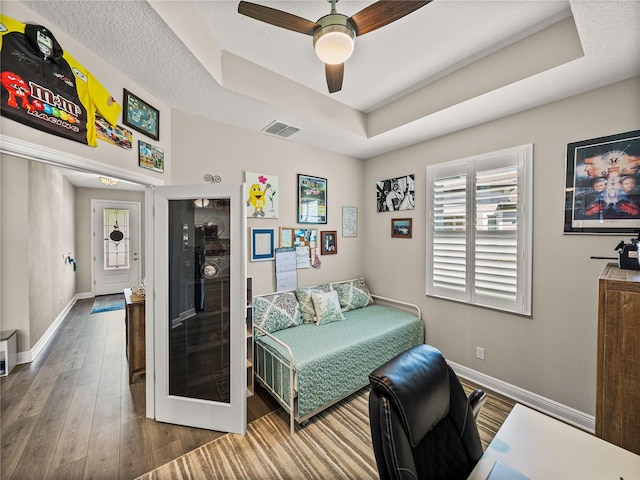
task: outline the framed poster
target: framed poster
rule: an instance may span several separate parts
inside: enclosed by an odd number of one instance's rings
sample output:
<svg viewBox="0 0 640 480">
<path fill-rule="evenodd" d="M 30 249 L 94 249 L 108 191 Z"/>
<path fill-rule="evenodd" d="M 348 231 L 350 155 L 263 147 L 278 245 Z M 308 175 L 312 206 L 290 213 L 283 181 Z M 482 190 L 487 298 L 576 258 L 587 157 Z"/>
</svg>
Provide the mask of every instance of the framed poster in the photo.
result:
<svg viewBox="0 0 640 480">
<path fill-rule="evenodd" d="M 139 146 L 139 166 L 145 168 L 158 172 L 164 173 L 164 150 L 158 147 L 139 140 L 138 142 Z"/>
<path fill-rule="evenodd" d="M 406 210 L 411 210 L 415 208 L 415 174 L 406 175 L 406 176 L 383 180 L 377 182 L 377 212 L 395 211 Z"/>
<path fill-rule="evenodd" d="M 277 176 L 260 173 L 247 172 L 245 174 L 245 180 L 247 187 L 247 218 L 278 218 L 278 193 L 279 189 Z"/>
<path fill-rule="evenodd" d="M 337 231 L 321 231 L 321 255 L 338 254 L 337 243 Z"/>
<path fill-rule="evenodd" d="M 391 238 L 412 238 L 412 218 L 401 218 L 397 219 L 391 219 Z"/>
<path fill-rule="evenodd" d="M 342 209 L 342 237 L 357 237 L 357 207 L 343 206 Z"/>
<path fill-rule="evenodd" d="M 564 233 L 608 234 L 637 233 L 640 229 L 640 130 L 570 143 L 567 146 L 567 155 Z"/>
<path fill-rule="evenodd" d="M 250 261 L 253 262 L 275 260 L 275 233 L 273 228 L 251 228 L 251 244 Z"/>
<path fill-rule="evenodd" d="M 131 128 L 152 138 L 157 141 L 159 140 L 159 110 L 151 106 L 129 91 L 124 88 L 123 109 L 123 123 Z"/>
<path fill-rule="evenodd" d="M 327 224 L 327 179 L 299 174 L 298 175 L 298 223 L 303 224 Z"/>
</svg>

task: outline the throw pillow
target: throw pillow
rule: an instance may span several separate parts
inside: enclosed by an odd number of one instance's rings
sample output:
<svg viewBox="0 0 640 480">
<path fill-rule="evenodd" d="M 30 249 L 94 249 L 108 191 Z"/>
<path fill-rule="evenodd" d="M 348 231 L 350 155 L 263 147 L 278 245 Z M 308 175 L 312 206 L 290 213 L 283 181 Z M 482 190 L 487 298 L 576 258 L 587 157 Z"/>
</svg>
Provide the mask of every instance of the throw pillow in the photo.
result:
<svg viewBox="0 0 640 480">
<path fill-rule="evenodd" d="M 328 284 L 321 285 L 310 287 L 300 287 L 296 289 L 296 295 L 299 302 L 302 319 L 305 324 L 311 324 L 315 323 L 315 310 L 311 296 L 313 292 L 328 292 L 334 289 Z"/>
<path fill-rule="evenodd" d="M 345 319 L 344 315 L 342 313 L 340 304 L 338 294 L 335 290 L 328 292 L 313 292 L 311 295 L 316 314 L 316 324 L 321 325 Z"/>
<path fill-rule="evenodd" d="M 284 292 L 254 297 L 253 302 L 253 320 L 255 325 L 270 333 L 301 324 L 301 319 L 299 305 L 296 297 L 293 291 L 288 292 Z"/>
<path fill-rule="evenodd" d="M 348 311 L 367 306 L 373 304 L 373 299 L 369 290 L 365 282 L 364 277 L 347 282 L 337 283 L 332 285 L 338 293 L 341 307 L 343 311 Z"/>
</svg>

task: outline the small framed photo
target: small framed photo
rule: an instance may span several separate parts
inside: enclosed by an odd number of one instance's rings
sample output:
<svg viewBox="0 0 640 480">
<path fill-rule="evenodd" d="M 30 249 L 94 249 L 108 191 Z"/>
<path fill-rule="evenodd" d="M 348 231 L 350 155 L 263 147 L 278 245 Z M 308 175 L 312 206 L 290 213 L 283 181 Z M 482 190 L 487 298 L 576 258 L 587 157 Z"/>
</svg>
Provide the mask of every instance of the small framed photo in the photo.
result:
<svg viewBox="0 0 640 480">
<path fill-rule="evenodd" d="M 270 261 L 275 259 L 275 231 L 271 228 L 251 228 L 251 253 L 250 258 L 251 262 Z"/>
<path fill-rule="evenodd" d="M 139 140 L 139 166 L 145 168 L 158 172 L 164 173 L 164 150 L 161 148 Z"/>
<path fill-rule="evenodd" d="M 157 141 L 159 140 L 159 110 L 151 106 L 129 91 L 124 88 L 123 111 L 123 123 L 137 131 L 144 134 Z"/>
<path fill-rule="evenodd" d="M 342 209 L 342 237 L 357 237 L 357 215 L 358 211 L 357 207 L 343 206 Z"/>
<path fill-rule="evenodd" d="M 601 234 L 611 234 L 636 233 L 640 224 L 640 130 L 580 141 L 567 144 L 567 155 L 564 233 Z"/>
<path fill-rule="evenodd" d="M 298 223 L 303 224 L 327 224 L 327 179 L 299 174 L 298 175 Z"/>
<path fill-rule="evenodd" d="M 391 238 L 412 238 L 412 218 L 402 218 L 398 219 L 391 219 Z"/>
<path fill-rule="evenodd" d="M 337 231 L 321 231 L 321 255 L 338 254 L 337 243 Z"/>
</svg>

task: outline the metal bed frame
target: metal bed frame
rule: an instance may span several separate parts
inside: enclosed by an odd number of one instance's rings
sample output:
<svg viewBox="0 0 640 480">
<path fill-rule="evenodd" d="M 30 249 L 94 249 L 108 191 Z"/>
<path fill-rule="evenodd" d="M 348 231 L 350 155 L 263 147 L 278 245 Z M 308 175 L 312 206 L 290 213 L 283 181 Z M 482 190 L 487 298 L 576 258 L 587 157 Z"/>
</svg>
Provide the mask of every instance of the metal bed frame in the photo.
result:
<svg viewBox="0 0 640 480">
<path fill-rule="evenodd" d="M 367 383 L 344 395 L 324 405 L 301 418 L 298 413 L 296 383 L 293 353 L 288 345 L 261 328 L 254 325 L 253 329 L 255 352 L 254 359 L 255 367 L 254 372 L 258 383 L 271 394 L 289 414 L 290 434 L 295 434 L 295 422 L 303 426 L 312 417 L 368 385 Z M 372 294 L 375 303 L 387 304 L 416 314 L 417 318 L 422 319 L 420 307 L 414 304 Z M 268 349 L 262 344 L 255 340 L 259 336 L 265 336 L 271 339 L 286 350 L 288 358 L 283 358 Z M 285 395 L 284 382 L 288 382 L 289 394 Z M 271 368 L 269 373 L 267 367 L 269 360 Z"/>
</svg>

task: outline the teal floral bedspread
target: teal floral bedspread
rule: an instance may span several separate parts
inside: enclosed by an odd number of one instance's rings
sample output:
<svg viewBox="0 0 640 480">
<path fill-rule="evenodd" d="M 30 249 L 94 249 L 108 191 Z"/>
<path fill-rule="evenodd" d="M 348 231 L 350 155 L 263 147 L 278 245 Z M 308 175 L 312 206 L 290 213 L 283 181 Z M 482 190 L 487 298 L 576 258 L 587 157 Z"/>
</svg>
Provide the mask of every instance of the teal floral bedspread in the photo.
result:
<svg viewBox="0 0 640 480">
<path fill-rule="evenodd" d="M 343 313 L 347 320 L 333 322 L 325 325 L 305 324 L 274 332 L 274 336 L 289 345 L 294 355 L 294 366 L 298 374 L 298 418 L 302 418 L 330 402 L 368 384 L 368 375 L 376 368 L 400 353 L 416 345 L 424 343 L 424 326 L 422 320 L 413 315 L 398 309 L 381 305 L 372 305 Z M 259 337 L 256 341 L 261 343 L 284 358 L 288 358 L 285 350 L 275 342 L 267 337 Z"/>
</svg>

